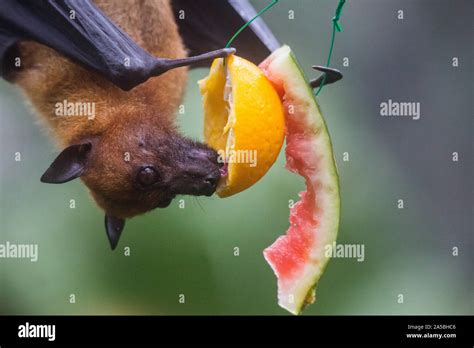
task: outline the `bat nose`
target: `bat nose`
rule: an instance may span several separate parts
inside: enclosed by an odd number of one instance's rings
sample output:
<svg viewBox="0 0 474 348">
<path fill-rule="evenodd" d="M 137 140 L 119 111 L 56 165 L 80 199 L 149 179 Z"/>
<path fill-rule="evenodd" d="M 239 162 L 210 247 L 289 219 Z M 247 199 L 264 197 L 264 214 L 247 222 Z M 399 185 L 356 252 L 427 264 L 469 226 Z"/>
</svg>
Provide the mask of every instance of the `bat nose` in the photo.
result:
<svg viewBox="0 0 474 348">
<path fill-rule="evenodd" d="M 212 186 L 216 186 L 218 182 L 218 180 L 219 178 L 213 175 L 211 176 L 206 177 L 204 181 L 205 181 L 206 184 L 212 187 Z"/>
<path fill-rule="evenodd" d="M 207 175 L 204 179 L 205 193 L 207 196 L 211 196 L 215 191 L 220 178 L 220 173 L 221 172 L 217 171 Z"/>
</svg>

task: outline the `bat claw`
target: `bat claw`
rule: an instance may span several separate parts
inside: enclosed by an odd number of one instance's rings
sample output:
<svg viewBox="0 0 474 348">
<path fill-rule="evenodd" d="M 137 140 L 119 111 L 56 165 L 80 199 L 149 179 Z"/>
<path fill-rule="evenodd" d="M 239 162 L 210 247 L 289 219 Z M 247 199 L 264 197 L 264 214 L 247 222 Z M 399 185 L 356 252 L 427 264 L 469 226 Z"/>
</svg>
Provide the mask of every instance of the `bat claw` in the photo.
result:
<svg viewBox="0 0 474 348">
<path fill-rule="evenodd" d="M 153 76 L 158 76 L 169 70 L 180 67 L 202 63 L 202 62 L 218 58 L 223 58 L 235 53 L 237 49 L 233 48 L 224 48 L 217 50 L 208 52 L 195 56 L 179 59 L 157 59 L 153 71 Z"/>
<path fill-rule="evenodd" d="M 222 50 L 225 54 L 225 56 L 228 56 L 232 54 L 235 54 L 236 50 L 235 48 L 231 47 L 227 48 L 222 49 Z"/>
<path fill-rule="evenodd" d="M 312 68 L 319 71 L 323 72 L 324 74 L 317 78 L 310 81 L 310 85 L 313 89 L 315 88 L 319 88 L 324 81 L 324 85 L 327 85 L 336 82 L 341 79 L 342 79 L 343 75 L 342 74 L 339 70 L 323 66 L 319 66 L 313 65 Z"/>
</svg>

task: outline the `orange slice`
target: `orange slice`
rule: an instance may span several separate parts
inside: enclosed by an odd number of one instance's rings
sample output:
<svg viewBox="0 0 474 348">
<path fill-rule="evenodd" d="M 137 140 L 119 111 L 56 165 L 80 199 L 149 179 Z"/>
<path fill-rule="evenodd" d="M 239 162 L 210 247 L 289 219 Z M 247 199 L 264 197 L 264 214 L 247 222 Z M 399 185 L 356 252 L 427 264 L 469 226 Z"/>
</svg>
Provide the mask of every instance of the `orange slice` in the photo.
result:
<svg viewBox="0 0 474 348">
<path fill-rule="evenodd" d="M 285 123 L 283 107 L 278 94 L 272 84 L 258 67 L 252 63 L 238 56 L 229 56 L 225 64 L 222 58 L 214 60 L 208 77 L 198 82 L 203 96 L 205 128 L 204 132 L 206 143 L 218 152 L 220 160 L 225 163 L 224 168 L 226 172 L 221 179 L 216 192 L 221 197 L 227 197 L 240 192 L 250 187 L 263 177 L 276 160 L 283 144 Z"/>
</svg>

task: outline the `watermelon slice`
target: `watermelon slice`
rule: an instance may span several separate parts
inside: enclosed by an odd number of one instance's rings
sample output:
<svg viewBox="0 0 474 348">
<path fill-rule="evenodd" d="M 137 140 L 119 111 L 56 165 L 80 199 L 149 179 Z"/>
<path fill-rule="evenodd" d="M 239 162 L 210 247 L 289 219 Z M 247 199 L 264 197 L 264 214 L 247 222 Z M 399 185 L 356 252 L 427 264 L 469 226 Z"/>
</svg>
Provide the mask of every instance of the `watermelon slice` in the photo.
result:
<svg viewBox="0 0 474 348">
<path fill-rule="evenodd" d="M 275 87 L 283 101 L 286 117 L 286 168 L 304 177 L 307 190 L 299 194 L 301 199 L 290 210 L 290 226 L 285 235 L 278 238 L 271 246 L 264 250 L 264 256 L 278 278 L 278 295 L 279 305 L 294 314 L 299 314 L 306 305 L 315 302 L 315 288 L 329 259 L 325 254 L 325 246 L 333 244 L 337 236 L 339 223 L 340 207 L 339 181 L 330 138 L 325 122 L 320 112 L 318 104 L 299 64 L 288 46 L 283 46 L 261 63 L 260 67 Z"/>
</svg>

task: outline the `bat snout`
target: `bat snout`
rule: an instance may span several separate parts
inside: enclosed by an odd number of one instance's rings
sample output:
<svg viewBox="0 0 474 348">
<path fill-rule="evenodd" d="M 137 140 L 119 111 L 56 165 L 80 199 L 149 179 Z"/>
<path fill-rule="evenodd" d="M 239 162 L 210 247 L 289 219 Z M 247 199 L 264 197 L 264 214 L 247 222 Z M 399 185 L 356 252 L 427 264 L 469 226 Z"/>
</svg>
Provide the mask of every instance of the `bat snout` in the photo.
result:
<svg viewBox="0 0 474 348">
<path fill-rule="evenodd" d="M 201 144 L 188 150 L 186 157 L 181 166 L 181 171 L 180 175 L 176 176 L 173 181 L 174 190 L 179 194 L 185 194 L 199 196 L 211 196 L 215 192 L 221 176 L 220 171 L 221 164 L 219 163 L 217 152 Z"/>
<path fill-rule="evenodd" d="M 211 196 L 216 190 L 220 177 L 220 171 L 214 171 L 208 175 L 204 178 L 203 187 L 203 194 L 207 196 Z"/>
<path fill-rule="evenodd" d="M 220 169 L 221 165 L 218 161 L 217 153 L 213 150 L 209 149 L 201 149 L 195 153 L 194 163 L 191 164 L 189 175 L 193 179 L 191 185 L 194 189 L 192 194 L 197 195 L 211 196 L 216 190 L 220 177 Z"/>
</svg>

